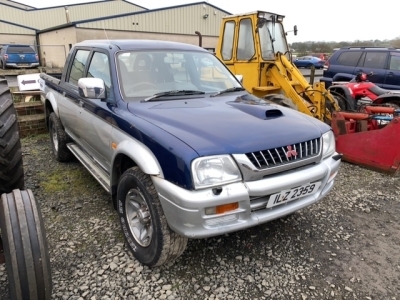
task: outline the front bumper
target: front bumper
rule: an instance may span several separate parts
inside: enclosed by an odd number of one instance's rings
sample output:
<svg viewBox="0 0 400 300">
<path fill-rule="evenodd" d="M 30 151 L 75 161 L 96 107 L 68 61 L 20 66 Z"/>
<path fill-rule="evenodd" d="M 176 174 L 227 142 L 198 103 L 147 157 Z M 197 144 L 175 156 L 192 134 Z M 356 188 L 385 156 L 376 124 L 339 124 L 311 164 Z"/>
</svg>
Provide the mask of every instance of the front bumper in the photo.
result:
<svg viewBox="0 0 400 300">
<path fill-rule="evenodd" d="M 333 158 L 337 153 L 319 163 L 306 166 L 279 174 L 268 176 L 260 180 L 234 183 L 223 186 L 222 192 L 217 196 L 209 189 L 194 191 L 185 190 L 161 178 L 153 177 L 153 181 L 158 193 L 166 217 L 169 225 L 178 234 L 191 238 L 203 238 L 221 235 L 252 227 L 284 216 L 315 203 L 320 200 L 330 191 L 334 184 L 334 179 L 337 174 L 341 160 Z M 270 208 L 265 208 L 270 195 L 316 181 L 322 182 L 317 192 L 311 195 L 303 197 L 293 201 Z M 239 207 L 235 210 L 219 215 L 205 215 L 205 208 L 235 202 L 239 202 Z"/>
<path fill-rule="evenodd" d="M 6 67 L 21 68 L 31 68 L 38 67 L 39 65 L 39 63 L 27 63 L 23 64 L 15 63 L 6 63 Z"/>
</svg>

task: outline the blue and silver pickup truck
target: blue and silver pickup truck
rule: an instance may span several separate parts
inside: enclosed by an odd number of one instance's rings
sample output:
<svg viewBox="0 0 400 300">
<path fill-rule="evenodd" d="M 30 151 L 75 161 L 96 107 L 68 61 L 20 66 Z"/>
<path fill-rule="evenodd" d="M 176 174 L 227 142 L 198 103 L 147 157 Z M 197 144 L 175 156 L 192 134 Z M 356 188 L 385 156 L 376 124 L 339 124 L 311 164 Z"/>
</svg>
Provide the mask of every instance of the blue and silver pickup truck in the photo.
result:
<svg viewBox="0 0 400 300">
<path fill-rule="evenodd" d="M 75 44 L 69 53 L 62 75 L 41 74 L 41 97 L 44 104 L 53 152 L 57 161 L 67 161 L 73 154 L 111 195 L 127 242 L 136 259 L 146 266 L 157 266 L 177 258 L 185 249 L 188 238 L 206 238 L 244 229 L 282 217 L 319 201 L 332 189 L 342 157 L 335 150 L 335 138 L 329 126 L 306 115 L 252 96 L 242 86 L 240 81 L 211 53 L 199 47 L 175 42 L 139 40 L 92 40 Z"/>
</svg>

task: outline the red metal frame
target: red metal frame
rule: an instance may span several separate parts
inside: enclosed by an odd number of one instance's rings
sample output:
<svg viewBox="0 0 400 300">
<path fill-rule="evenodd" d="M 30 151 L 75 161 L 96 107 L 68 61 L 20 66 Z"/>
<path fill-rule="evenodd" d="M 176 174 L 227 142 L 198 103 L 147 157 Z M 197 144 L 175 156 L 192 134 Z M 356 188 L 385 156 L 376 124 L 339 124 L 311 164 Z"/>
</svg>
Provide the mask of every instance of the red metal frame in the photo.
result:
<svg viewBox="0 0 400 300">
<path fill-rule="evenodd" d="M 394 108 L 388 107 L 367 106 L 365 109 L 366 113 L 340 112 L 335 112 L 332 117 L 331 126 L 336 138 L 336 148 L 338 152 L 343 154 L 343 160 L 382 172 L 394 175 L 400 171 L 400 117 L 396 116 L 386 125 L 381 125 L 380 122 L 371 118 L 375 114 L 394 114 Z"/>
</svg>

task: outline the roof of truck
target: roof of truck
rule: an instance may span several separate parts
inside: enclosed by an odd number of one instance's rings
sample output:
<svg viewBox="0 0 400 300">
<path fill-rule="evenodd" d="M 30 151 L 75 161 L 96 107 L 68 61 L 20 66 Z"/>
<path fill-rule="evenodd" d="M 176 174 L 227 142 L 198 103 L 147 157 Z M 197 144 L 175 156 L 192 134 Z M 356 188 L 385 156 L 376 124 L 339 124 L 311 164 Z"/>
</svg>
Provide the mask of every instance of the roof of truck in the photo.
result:
<svg viewBox="0 0 400 300">
<path fill-rule="evenodd" d="M 159 49 L 166 50 L 180 50 L 202 51 L 207 52 L 207 50 L 198 46 L 189 44 L 169 41 L 153 40 L 129 39 L 122 39 L 120 40 L 85 40 L 74 45 L 77 46 L 87 46 L 104 48 L 110 46 L 108 45 L 113 45 L 117 47 L 122 50 L 155 50 Z"/>
</svg>

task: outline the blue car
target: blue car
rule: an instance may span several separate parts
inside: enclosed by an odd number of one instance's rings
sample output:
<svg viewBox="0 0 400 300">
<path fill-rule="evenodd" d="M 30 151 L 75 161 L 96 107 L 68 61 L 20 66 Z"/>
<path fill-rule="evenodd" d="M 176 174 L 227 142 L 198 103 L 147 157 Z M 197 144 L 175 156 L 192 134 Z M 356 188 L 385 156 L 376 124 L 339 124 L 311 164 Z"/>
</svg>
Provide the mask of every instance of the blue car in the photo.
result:
<svg viewBox="0 0 400 300">
<path fill-rule="evenodd" d="M 296 67 L 301 68 L 299 67 L 306 68 L 310 68 L 313 66 L 317 69 L 322 69 L 324 66 L 325 61 L 319 58 L 312 56 L 305 56 L 303 57 L 299 57 L 293 61 Z"/>
<path fill-rule="evenodd" d="M 13 44 L 7 45 L 0 46 L 0 68 L 5 69 L 10 67 L 19 68 L 31 68 L 39 66 L 39 60 L 38 55 L 32 47 L 28 45 L 22 45 Z"/>
</svg>

